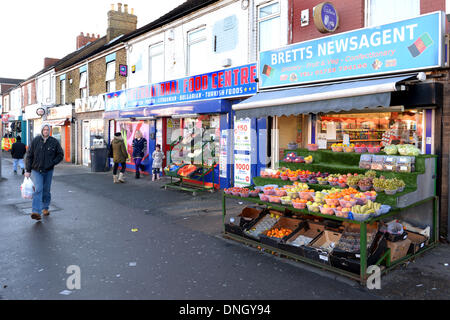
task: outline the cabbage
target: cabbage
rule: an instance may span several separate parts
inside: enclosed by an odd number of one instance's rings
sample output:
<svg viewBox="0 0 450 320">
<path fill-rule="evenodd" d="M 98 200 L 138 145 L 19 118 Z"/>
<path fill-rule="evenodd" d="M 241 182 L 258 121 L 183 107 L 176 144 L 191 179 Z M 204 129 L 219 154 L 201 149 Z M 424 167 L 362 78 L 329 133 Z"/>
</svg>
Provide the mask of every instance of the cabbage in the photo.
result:
<svg viewBox="0 0 450 320">
<path fill-rule="evenodd" d="M 409 156 L 417 156 L 420 154 L 420 150 L 414 146 L 412 145 L 402 145 L 398 146 L 398 151 L 400 155 Z"/>
<path fill-rule="evenodd" d="M 386 154 L 391 155 L 397 154 L 397 152 L 398 150 L 396 145 L 388 145 L 386 146 L 385 146 L 384 150 Z"/>
</svg>

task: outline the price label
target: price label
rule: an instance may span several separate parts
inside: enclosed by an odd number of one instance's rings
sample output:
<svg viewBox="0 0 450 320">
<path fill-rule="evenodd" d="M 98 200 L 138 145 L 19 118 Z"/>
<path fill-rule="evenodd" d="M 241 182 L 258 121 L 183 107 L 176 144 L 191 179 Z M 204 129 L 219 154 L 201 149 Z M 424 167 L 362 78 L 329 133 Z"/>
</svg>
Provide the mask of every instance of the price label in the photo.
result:
<svg viewBox="0 0 450 320">
<path fill-rule="evenodd" d="M 328 256 L 320 255 L 319 256 L 319 257 L 321 260 L 328 261 Z"/>
</svg>

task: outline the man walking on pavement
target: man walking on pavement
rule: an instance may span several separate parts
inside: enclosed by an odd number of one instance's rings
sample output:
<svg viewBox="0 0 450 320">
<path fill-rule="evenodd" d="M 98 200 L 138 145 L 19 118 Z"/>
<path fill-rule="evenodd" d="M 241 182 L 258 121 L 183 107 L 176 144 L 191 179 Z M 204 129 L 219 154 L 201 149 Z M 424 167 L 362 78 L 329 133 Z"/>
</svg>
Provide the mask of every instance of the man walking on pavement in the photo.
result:
<svg viewBox="0 0 450 320">
<path fill-rule="evenodd" d="M 21 142 L 21 138 L 19 135 L 16 139 L 16 141 L 12 146 L 11 150 L 11 154 L 13 159 L 13 166 L 14 174 L 17 174 L 17 166 L 19 163 L 19 165 L 22 170 L 22 175 L 24 175 L 24 159 L 23 161 L 26 151 L 26 145 Z"/>
<path fill-rule="evenodd" d="M 41 135 L 34 138 L 29 148 L 26 160 L 26 171 L 25 176 L 28 177 L 32 176 L 35 187 L 35 191 L 33 195 L 32 206 L 32 211 L 31 218 L 37 220 L 41 220 L 41 213 L 45 216 L 50 215 L 49 208 L 51 197 L 51 193 L 50 192 L 54 168 L 54 166 L 60 163 L 64 157 L 64 153 L 58 140 L 50 136 L 50 126 L 44 123 L 41 128 Z"/>
<path fill-rule="evenodd" d="M 116 132 L 114 137 L 111 143 L 110 157 L 113 158 L 114 165 L 113 168 L 113 179 L 114 183 L 119 183 L 119 182 L 123 183 L 125 182 L 124 178 L 124 174 L 126 169 L 126 162 L 128 158 L 128 153 L 125 146 L 124 140 L 120 132 Z M 120 163 L 121 169 L 119 176 L 117 176 L 118 169 Z"/>
</svg>

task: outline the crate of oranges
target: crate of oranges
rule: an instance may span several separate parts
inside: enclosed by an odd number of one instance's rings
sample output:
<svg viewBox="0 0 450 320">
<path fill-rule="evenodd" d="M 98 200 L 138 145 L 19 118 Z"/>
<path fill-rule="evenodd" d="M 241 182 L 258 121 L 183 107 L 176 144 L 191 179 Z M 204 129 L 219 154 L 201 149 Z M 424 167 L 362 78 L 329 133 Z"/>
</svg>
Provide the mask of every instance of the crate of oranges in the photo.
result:
<svg viewBox="0 0 450 320">
<path fill-rule="evenodd" d="M 270 246 L 277 247 L 279 242 L 289 236 L 293 232 L 298 229 L 302 221 L 302 220 L 285 217 L 281 217 L 279 221 L 270 229 L 264 232 L 260 236 L 261 242 Z"/>
</svg>

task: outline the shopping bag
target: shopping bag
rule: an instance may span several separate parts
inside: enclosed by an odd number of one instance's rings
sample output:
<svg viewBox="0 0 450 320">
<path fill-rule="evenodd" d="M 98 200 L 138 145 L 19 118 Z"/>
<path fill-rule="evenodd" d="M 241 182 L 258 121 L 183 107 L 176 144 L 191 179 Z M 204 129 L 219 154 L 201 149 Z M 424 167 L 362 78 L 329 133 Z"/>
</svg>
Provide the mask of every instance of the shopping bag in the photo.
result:
<svg viewBox="0 0 450 320">
<path fill-rule="evenodd" d="M 21 194 L 23 199 L 32 199 L 34 191 L 35 191 L 35 187 L 30 177 L 25 177 L 23 182 L 20 188 L 21 190 Z"/>
</svg>

